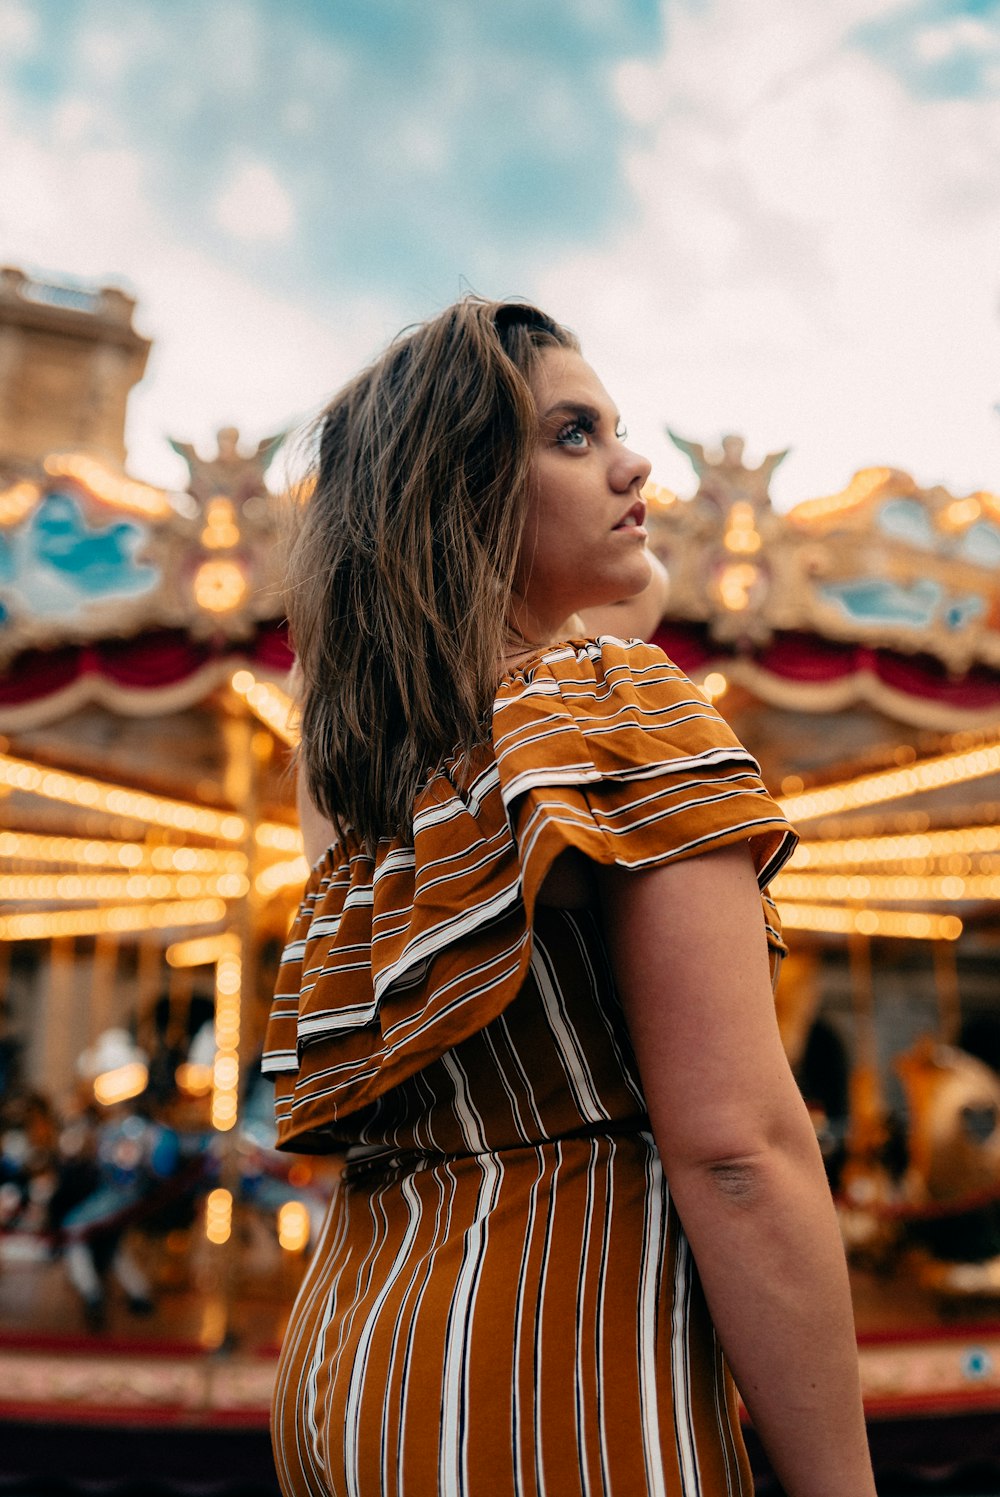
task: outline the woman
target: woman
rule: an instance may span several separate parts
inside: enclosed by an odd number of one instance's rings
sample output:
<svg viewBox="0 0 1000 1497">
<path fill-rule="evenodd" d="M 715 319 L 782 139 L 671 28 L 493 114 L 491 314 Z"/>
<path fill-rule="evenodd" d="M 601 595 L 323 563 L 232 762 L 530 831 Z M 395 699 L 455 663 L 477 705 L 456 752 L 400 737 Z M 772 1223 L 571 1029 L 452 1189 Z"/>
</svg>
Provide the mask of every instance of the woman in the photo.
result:
<svg viewBox="0 0 1000 1497">
<path fill-rule="evenodd" d="M 323 418 L 316 482 L 291 562 L 290 618 L 301 665 L 304 817 L 315 865 L 283 965 L 266 1045 L 282 1146 L 303 1150 L 346 1149 L 344 1177 L 291 1317 L 275 1387 L 276 1462 L 286 1494 L 531 1497 L 750 1494 L 730 1365 L 789 1497 L 863 1497 L 874 1492 L 865 1444 L 846 1271 L 816 1141 L 778 1042 L 770 973 L 783 949 L 773 905 L 760 893 L 795 839 L 729 728 L 658 649 L 592 634 L 594 622 L 651 586 L 641 490 L 649 465 L 626 447 L 616 410 L 570 334 L 534 308 L 467 298 L 401 339 L 336 397 Z"/>
</svg>

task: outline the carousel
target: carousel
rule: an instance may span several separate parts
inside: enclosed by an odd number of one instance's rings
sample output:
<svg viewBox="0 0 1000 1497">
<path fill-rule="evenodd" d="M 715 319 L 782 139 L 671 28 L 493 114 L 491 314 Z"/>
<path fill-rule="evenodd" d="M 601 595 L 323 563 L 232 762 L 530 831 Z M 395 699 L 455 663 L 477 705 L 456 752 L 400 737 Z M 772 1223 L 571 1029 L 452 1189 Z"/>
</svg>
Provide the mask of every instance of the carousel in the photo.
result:
<svg viewBox="0 0 1000 1497">
<path fill-rule="evenodd" d="M 123 292 L 49 286 L 10 269 L 0 273 L 0 1368 L 7 1471 L 42 1471 L 38 1428 L 56 1425 L 81 1477 L 140 1471 L 154 1448 L 158 1478 L 190 1474 L 169 1432 L 202 1442 L 199 1468 L 265 1492 L 267 1405 L 282 1326 L 334 1177 L 328 1164 L 277 1155 L 256 1063 L 275 964 L 306 873 L 293 809 L 291 663 L 278 590 L 283 499 L 267 481 L 280 435 L 245 444 L 227 427 L 211 454 L 174 440 L 189 472 L 185 491 L 171 492 L 126 474 L 123 419 L 149 353 Z M 656 638 L 749 744 L 803 841 L 774 886 L 790 948 L 777 994 L 783 1037 L 816 1123 L 851 1260 L 866 1407 L 881 1468 L 946 1471 L 992 1460 L 1000 1423 L 1000 772 L 1000 497 L 922 488 L 897 468 L 865 468 L 840 492 L 775 512 L 768 483 L 784 452 L 750 466 L 738 436 L 709 449 L 672 433 L 694 468 L 688 496 L 648 485 L 654 544 L 670 575 L 667 611 Z"/>
</svg>

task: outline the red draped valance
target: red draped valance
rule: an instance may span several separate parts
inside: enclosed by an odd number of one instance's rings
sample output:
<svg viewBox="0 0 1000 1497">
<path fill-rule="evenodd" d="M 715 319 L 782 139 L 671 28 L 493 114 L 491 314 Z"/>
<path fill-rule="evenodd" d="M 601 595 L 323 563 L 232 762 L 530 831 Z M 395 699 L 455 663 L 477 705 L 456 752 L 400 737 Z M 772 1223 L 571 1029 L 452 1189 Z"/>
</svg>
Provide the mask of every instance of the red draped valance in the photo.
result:
<svg viewBox="0 0 1000 1497">
<path fill-rule="evenodd" d="M 768 645 L 747 653 L 728 650 L 711 641 L 705 626 L 667 621 L 658 629 L 654 640 L 689 675 L 716 668 L 772 704 L 809 711 L 834 711 L 858 701 L 867 701 L 892 716 L 911 723 L 945 729 L 1000 717 L 1000 673 L 978 665 L 960 676 L 952 676 L 938 659 L 927 654 L 905 655 L 852 642 L 833 641 L 800 632 L 777 633 Z"/>
<path fill-rule="evenodd" d="M 891 651 L 794 632 L 778 633 L 767 646 L 748 652 L 727 649 L 710 640 L 706 626 L 668 620 L 658 630 L 654 640 L 690 675 L 718 668 L 766 702 L 795 710 L 834 711 L 865 701 L 901 721 L 946 730 L 1000 718 L 1000 673 L 978 665 L 958 678 L 950 675 L 940 661 L 928 655 L 905 656 Z M 0 677 L 0 730 L 14 731 L 56 720 L 92 700 L 125 715 L 150 715 L 180 710 L 204 698 L 242 663 L 272 678 L 285 675 L 293 662 L 285 622 L 267 621 L 248 640 L 236 642 L 222 638 L 195 640 L 182 630 L 165 630 L 20 655 Z"/>
<path fill-rule="evenodd" d="M 260 625 L 253 637 L 240 642 L 223 638 L 194 640 L 184 630 L 160 630 L 125 639 L 113 639 L 45 651 L 31 650 L 16 658 L 0 676 L 0 729 L 17 730 L 51 721 L 93 700 L 128 715 L 150 715 L 180 710 L 202 699 L 242 664 L 271 676 L 285 675 L 293 662 L 285 623 L 269 621 Z"/>
</svg>

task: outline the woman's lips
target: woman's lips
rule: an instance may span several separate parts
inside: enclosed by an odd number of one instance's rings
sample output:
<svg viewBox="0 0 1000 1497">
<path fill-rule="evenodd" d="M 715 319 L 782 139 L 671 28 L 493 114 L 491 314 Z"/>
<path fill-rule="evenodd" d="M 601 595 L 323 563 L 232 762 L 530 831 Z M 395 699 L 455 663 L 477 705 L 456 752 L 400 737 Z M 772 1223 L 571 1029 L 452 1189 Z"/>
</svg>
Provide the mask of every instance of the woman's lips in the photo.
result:
<svg viewBox="0 0 1000 1497">
<path fill-rule="evenodd" d="M 646 506 L 644 501 L 638 499 L 629 509 L 619 522 L 612 528 L 616 531 L 629 530 L 643 537 L 649 536 L 643 524 L 646 514 Z"/>
</svg>

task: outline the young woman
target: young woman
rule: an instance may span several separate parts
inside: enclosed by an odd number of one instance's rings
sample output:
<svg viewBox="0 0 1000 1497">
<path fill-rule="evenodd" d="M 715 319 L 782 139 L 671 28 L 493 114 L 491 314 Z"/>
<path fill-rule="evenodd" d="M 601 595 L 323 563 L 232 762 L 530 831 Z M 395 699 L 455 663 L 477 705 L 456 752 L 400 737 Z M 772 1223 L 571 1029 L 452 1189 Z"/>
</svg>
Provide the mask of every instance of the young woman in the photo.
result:
<svg viewBox="0 0 1000 1497">
<path fill-rule="evenodd" d="M 275 996 L 264 1067 L 275 1076 L 280 1143 L 289 1149 L 346 1151 L 343 1179 L 290 1320 L 276 1383 L 273 1442 L 287 1497 L 641 1497 L 748 1497 L 752 1493 L 730 1367 L 789 1497 L 870 1497 L 874 1489 L 864 1436 L 847 1275 L 818 1147 L 779 1043 L 770 988 L 782 941 L 766 885 L 795 840 L 732 731 L 658 649 L 594 631 L 652 586 L 641 490 L 649 465 L 627 447 L 615 407 L 570 334 L 533 307 L 468 298 L 399 340 L 331 402 L 322 423 L 315 487 L 291 561 L 289 612 L 302 673 L 302 806 L 314 866 Z"/>
</svg>

